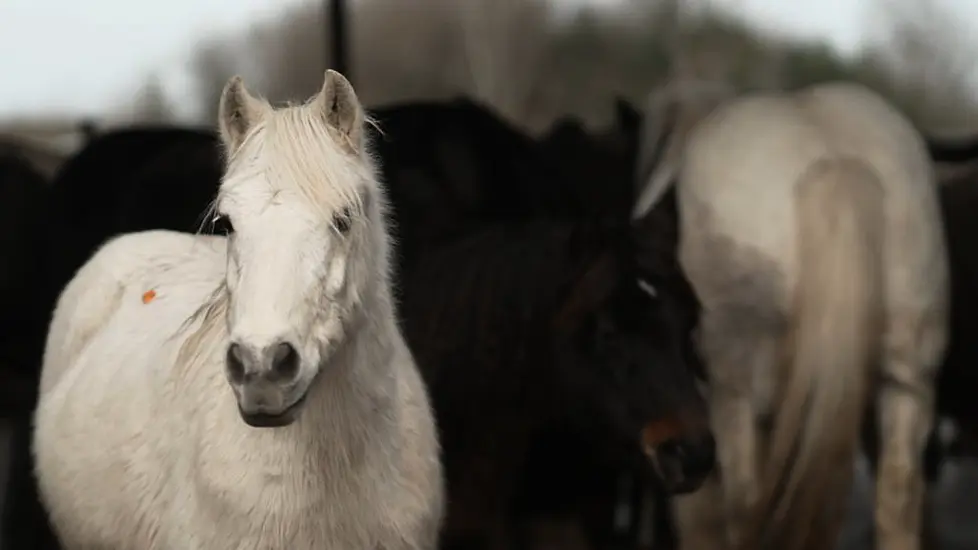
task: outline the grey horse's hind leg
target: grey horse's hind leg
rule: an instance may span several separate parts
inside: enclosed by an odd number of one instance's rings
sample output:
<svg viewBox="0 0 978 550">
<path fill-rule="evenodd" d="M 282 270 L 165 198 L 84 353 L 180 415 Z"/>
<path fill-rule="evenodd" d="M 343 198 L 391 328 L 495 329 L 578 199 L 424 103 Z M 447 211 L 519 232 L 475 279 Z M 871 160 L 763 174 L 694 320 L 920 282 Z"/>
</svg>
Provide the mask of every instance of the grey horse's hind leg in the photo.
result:
<svg viewBox="0 0 978 550">
<path fill-rule="evenodd" d="M 924 454 L 923 459 L 925 485 L 923 497 L 921 550 L 939 550 L 940 535 L 936 521 L 932 490 L 939 480 L 946 457 L 939 431 L 936 426 L 931 431 Z M 875 415 L 867 419 L 864 427 L 863 440 L 864 450 L 869 468 L 869 475 L 871 479 L 876 479 L 879 468 L 879 443 L 880 437 L 878 421 Z M 868 543 L 872 546 L 873 537 Z M 939 425 L 939 418 L 935 421 Z"/>
<path fill-rule="evenodd" d="M 759 475 L 763 450 L 758 427 L 759 419 L 770 412 L 773 389 L 778 372 L 777 365 L 783 330 L 773 307 L 764 307 L 772 302 L 761 300 L 749 305 L 728 305 L 704 311 L 701 321 L 702 350 L 709 369 L 711 421 L 717 444 L 722 499 L 727 526 L 728 543 L 737 547 L 760 494 Z M 757 293 L 746 293 L 754 298 Z"/>
<path fill-rule="evenodd" d="M 880 429 L 880 447 L 876 494 L 876 548 L 883 550 L 920 550 L 925 487 L 923 455 L 934 420 L 934 378 L 944 346 L 944 335 L 939 321 L 921 313 L 893 312 L 886 336 L 882 366 L 882 376 L 878 402 Z"/>
</svg>

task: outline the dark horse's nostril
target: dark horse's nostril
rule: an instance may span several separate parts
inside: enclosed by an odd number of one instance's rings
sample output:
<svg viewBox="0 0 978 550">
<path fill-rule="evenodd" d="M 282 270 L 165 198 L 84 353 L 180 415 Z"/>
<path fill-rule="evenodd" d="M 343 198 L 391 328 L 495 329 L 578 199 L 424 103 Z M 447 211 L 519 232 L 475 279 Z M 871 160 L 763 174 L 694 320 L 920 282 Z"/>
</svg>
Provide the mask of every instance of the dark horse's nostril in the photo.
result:
<svg viewBox="0 0 978 550">
<path fill-rule="evenodd" d="M 242 357 L 241 346 L 233 342 L 228 348 L 226 360 L 226 365 L 228 374 L 231 381 L 237 383 L 243 382 L 245 375 L 245 369 Z"/>
<path fill-rule="evenodd" d="M 296 349 L 289 343 L 284 342 L 279 344 L 275 347 L 271 365 L 271 370 L 274 375 L 284 379 L 294 378 L 298 372 L 299 366 L 299 358 Z"/>
<path fill-rule="evenodd" d="M 696 440 L 687 442 L 685 445 L 680 446 L 685 449 L 685 468 L 688 474 L 693 475 L 704 475 L 709 473 L 714 468 L 716 459 L 716 447 L 715 440 L 712 434 L 706 434 L 705 436 Z"/>
<path fill-rule="evenodd" d="M 663 442 L 657 449 L 658 453 L 678 459 L 685 459 L 686 455 L 686 448 L 684 444 L 678 440 L 674 439 Z"/>
</svg>

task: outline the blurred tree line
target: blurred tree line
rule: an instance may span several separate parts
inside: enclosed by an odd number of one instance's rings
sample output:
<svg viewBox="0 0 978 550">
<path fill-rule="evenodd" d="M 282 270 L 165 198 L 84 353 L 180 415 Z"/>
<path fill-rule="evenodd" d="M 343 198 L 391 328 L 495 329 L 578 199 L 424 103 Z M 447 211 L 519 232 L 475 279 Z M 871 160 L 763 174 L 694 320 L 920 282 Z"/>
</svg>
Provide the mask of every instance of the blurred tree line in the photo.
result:
<svg viewBox="0 0 978 550">
<path fill-rule="evenodd" d="M 614 97 L 621 96 L 643 106 L 648 93 L 681 70 L 683 76 L 727 81 L 742 89 L 791 88 L 829 79 L 849 79 L 863 82 L 890 98 L 924 129 L 971 129 L 978 118 L 972 75 L 975 69 L 967 32 L 936 0 L 877 0 L 868 15 L 872 23 L 859 55 L 846 57 L 824 44 L 763 32 L 735 16 L 688 0 L 631 0 L 619 10 L 555 10 L 553 0 L 358 0 L 350 2 L 352 77 L 365 104 L 374 107 L 394 101 L 449 98 L 463 93 L 488 103 L 509 120 L 533 132 L 543 130 L 558 116 L 573 114 L 592 124 L 604 124 L 610 116 Z M 301 100 L 317 92 L 329 56 L 322 1 L 286 9 L 279 18 L 255 26 L 240 36 L 214 38 L 200 46 L 192 65 L 204 122 L 213 123 L 221 88 L 231 74 L 242 74 L 253 89 L 274 101 Z M 149 82 L 136 100 L 137 110 L 156 122 L 168 113 L 158 82 Z"/>
</svg>

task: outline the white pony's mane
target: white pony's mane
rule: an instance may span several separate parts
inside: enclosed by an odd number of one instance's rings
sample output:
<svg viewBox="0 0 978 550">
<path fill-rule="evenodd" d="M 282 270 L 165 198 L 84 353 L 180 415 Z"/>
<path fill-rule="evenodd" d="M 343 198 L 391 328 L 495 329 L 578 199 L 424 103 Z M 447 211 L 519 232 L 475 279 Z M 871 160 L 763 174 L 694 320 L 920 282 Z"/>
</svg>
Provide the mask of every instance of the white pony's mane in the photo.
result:
<svg viewBox="0 0 978 550">
<path fill-rule="evenodd" d="M 348 143 L 349 138 L 331 128 L 320 118 L 311 101 L 305 104 L 273 109 L 267 101 L 261 100 L 266 110 L 264 116 L 251 127 L 237 150 L 229 153 L 226 173 L 218 193 L 218 202 L 222 193 L 240 182 L 258 177 L 264 178 L 276 193 L 298 191 L 327 218 L 340 208 L 352 207 L 354 221 L 362 217 L 362 197 L 358 189 L 359 183 L 374 180 L 367 163 L 360 163 L 348 153 L 350 149 L 360 149 L 362 144 Z"/>
<path fill-rule="evenodd" d="M 216 197 L 207 208 L 201 227 L 213 218 L 220 200 L 227 189 L 249 179 L 264 178 L 273 190 L 273 198 L 280 193 L 298 193 L 318 209 L 324 218 L 332 225 L 332 215 L 342 208 L 350 208 L 350 223 L 384 223 L 383 211 L 386 204 L 366 138 L 360 143 L 349 143 L 349 137 L 328 126 L 318 115 L 312 98 L 303 104 L 287 104 L 276 109 L 264 98 L 256 97 L 264 109 L 264 116 L 250 128 L 236 151 L 227 151 L 226 169 Z M 180 325 L 173 338 L 186 337 L 178 353 L 178 364 L 189 366 L 203 360 L 214 347 L 227 339 L 226 317 L 230 296 L 223 278 L 210 296 Z M 375 220 L 369 220 L 360 185 L 371 186 L 367 191 L 380 208 L 381 215 Z M 379 129 L 378 123 L 364 113 L 364 123 Z M 359 151 L 351 156 L 350 150 Z"/>
<path fill-rule="evenodd" d="M 187 368 L 191 365 L 196 365 L 207 357 L 207 352 L 211 351 L 214 347 L 227 339 L 228 335 L 225 319 L 229 304 L 229 295 L 225 281 L 222 281 L 212 293 L 180 326 L 171 338 L 175 339 L 185 336 L 177 355 L 177 368 Z M 191 329 L 197 323 L 197 329 Z"/>
</svg>

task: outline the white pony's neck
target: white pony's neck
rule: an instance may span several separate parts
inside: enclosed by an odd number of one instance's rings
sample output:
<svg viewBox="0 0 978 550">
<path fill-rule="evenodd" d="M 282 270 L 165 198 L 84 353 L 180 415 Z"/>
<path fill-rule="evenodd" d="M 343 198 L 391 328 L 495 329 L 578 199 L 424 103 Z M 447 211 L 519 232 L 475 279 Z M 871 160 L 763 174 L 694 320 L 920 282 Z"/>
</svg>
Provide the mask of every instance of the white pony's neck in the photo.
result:
<svg viewBox="0 0 978 550">
<path fill-rule="evenodd" d="M 344 441 L 356 441 L 364 439 L 367 433 L 377 431 L 371 424 L 377 420 L 377 412 L 396 390 L 392 369 L 399 363 L 394 358 L 406 347 L 394 323 L 389 299 L 378 292 L 376 296 L 364 297 L 363 306 L 371 308 L 359 314 L 346 338 L 324 363 L 316 380 L 310 388 L 306 403 L 296 423 L 301 439 L 311 444 L 324 444 L 328 453 L 335 453 Z"/>
</svg>

